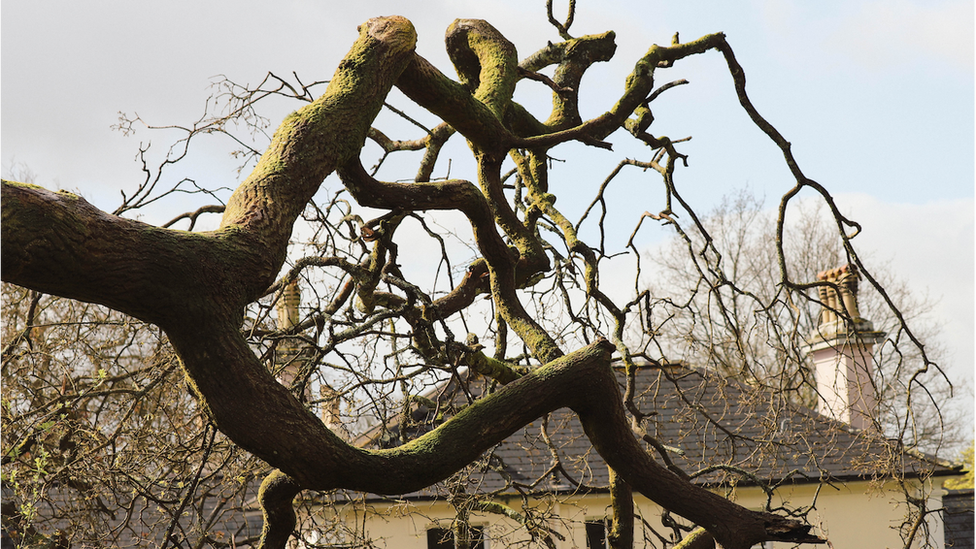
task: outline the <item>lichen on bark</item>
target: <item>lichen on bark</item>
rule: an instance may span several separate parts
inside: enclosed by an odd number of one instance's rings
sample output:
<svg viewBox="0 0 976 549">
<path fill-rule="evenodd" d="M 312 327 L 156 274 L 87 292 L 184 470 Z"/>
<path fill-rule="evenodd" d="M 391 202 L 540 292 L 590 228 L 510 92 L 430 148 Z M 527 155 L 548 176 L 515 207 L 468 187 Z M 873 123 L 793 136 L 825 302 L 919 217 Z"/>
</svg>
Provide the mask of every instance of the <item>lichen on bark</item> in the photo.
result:
<svg viewBox="0 0 976 549">
<path fill-rule="evenodd" d="M 653 461 L 631 434 L 610 364 L 614 346 L 602 338 L 567 353 L 524 307 L 517 289 L 552 268 L 532 219 L 519 217 L 507 201 L 500 174 L 503 158 L 514 148 L 532 148 L 523 176 L 532 180 L 530 196 L 536 210 L 553 219 L 574 252 L 587 256 L 587 294 L 599 299 L 593 251 L 578 244 L 575 229 L 557 210 L 543 172 L 546 148 L 571 139 L 594 145 L 621 126 L 651 91 L 655 66 L 725 44 L 721 34 L 670 48 L 653 47 L 636 65 L 623 96 L 608 113 L 582 123 L 574 98 L 556 101 L 556 112 L 545 124 L 532 119 L 511 98 L 522 75 L 514 46 L 486 22 L 459 20 L 449 29 L 448 47 L 463 82 L 448 79 L 414 51 L 417 35 L 411 23 L 400 16 L 368 20 L 322 96 L 284 119 L 252 173 L 232 194 L 216 232 L 194 233 L 164 229 L 100 212 L 79 197 L 3 181 L 3 280 L 43 291 L 107 305 L 164 328 L 179 356 L 191 385 L 216 425 L 234 442 L 277 468 L 261 489 L 268 523 L 264 543 L 282 547 L 294 518 L 289 501 L 302 489 L 327 490 L 342 488 L 385 494 L 412 492 L 442 480 L 532 420 L 558 408 L 569 407 L 578 414 L 593 445 L 619 476 L 641 493 L 708 529 L 727 549 L 736 549 L 773 539 L 816 541 L 799 522 L 748 510 L 692 484 Z M 282 270 L 293 226 L 326 176 L 337 170 L 349 193 L 363 205 L 404 212 L 446 208 L 462 212 L 471 224 L 479 254 L 463 291 L 429 304 L 428 315 L 406 300 L 375 294 L 385 250 L 377 243 L 373 260 L 354 281 L 364 293 L 367 312 L 382 297 L 415 326 L 469 305 L 480 291 L 489 290 L 497 313 L 530 350 L 539 368 L 524 373 L 469 349 L 467 360 L 506 377 L 504 388 L 471 404 L 435 430 L 397 448 L 382 450 L 358 449 L 339 438 L 272 377 L 240 333 L 244 307 L 266 293 Z M 393 85 L 467 138 L 479 170 L 477 184 L 461 180 L 405 184 L 376 181 L 366 173 L 357 157 Z M 613 33 L 575 40 L 538 58 L 529 67 L 558 62 L 557 79 L 564 85 L 578 85 L 584 68 L 613 54 Z M 429 355 L 439 353 L 430 342 Z"/>
</svg>

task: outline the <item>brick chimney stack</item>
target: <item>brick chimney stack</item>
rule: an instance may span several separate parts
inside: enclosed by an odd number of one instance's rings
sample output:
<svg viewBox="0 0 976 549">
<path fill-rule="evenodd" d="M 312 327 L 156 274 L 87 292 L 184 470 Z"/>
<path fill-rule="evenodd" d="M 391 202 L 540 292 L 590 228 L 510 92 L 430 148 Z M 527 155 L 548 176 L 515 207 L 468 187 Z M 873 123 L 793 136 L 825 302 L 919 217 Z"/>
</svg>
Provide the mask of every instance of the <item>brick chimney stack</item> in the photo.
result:
<svg viewBox="0 0 976 549">
<path fill-rule="evenodd" d="M 886 333 L 874 330 L 871 322 L 861 317 L 858 309 L 857 296 L 859 275 L 855 265 L 850 264 L 819 273 L 817 278 L 832 285 L 818 288 L 822 309 L 818 329 L 807 341 L 807 352 L 813 358 L 818 394 L 818 412 L 863 430 L 873 428 L 877 403 L 872 375 L 872 353 L 874 345 L 883 340 Z"/>
<path fill-rule="evenodd" d="M 302 348 L 294 339 L 286 338 L 279 342 L 276 351 L 276 359 L 278 371 L 278 380 L 289 388 L 299 375 L 302 363 L 301 356 Z M 285 288 L 277 304 L 277 325 L 279 330 L 284 331 L 291 330 L 300 323 L 300 312 L 301 296 L 297 281 L 292 281 Z"/>
<path fill-rule="evenodd" d="M 290 387 L 301 373 L 302 367 L 309 361 L 308 350 L 294 339 L 287 338 L 280 341 L 277 350 L 277 361 L 279 366 L 278 379 L 285 386 Z M 277 322 L 279 330 L 285 331 L 295 328 L 300 322 L 301 293 L 296 280 L 286 286 L 277 304 Z M 342 396 L 323 381 L 319 388 L 322 399 L 321 408 L 321 418 L 324 424 L 341 438 L 348 439 L 348 432 L 340 417 Z M 311 400 L 311 388 L 305 387 L 305 400 Z"/>
</svg>

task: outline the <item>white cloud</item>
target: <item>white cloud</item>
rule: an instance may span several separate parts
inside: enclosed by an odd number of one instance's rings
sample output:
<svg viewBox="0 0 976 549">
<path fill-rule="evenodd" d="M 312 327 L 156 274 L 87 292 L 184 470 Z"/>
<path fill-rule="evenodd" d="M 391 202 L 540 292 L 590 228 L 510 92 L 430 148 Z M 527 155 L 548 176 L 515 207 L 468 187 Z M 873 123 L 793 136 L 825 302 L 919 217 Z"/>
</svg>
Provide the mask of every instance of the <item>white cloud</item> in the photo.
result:
<svg viewBox="0 0 976 549">
<path fill-rule="evenodd" d="M 829 41 L 862 64 L 870 67 L 915 61 L 920 57 L 949 62 L 973 71 L 974 38 L 973 27 L 974 14 L 972 2 L 967 0 L 954 0 L 946 2 L 924 3 L 904 0 L 892 1 L 875 0 L 864 4 L 859 10 L 847 16 L 832 34 Z"/>
<path fill-rule="evenodd" d="M 887 203 L 875 197 L 863 194 L 838 194 L 834 197 L 842 212 L 862 225 L 863 232 L 853 240 L 856 248 L 876 261 L 890 261 L 891 270 L 912 288 L 925 292 L 937 302 L 933 312 L 936 319 L 945 323 L 942 341 L 949 347 L 952 375 L 972 380 L 974 369 L 974 253 L 974 202 L 972 198 L 953 200 L 937 200 L 922 204 Z"/>
</svg>

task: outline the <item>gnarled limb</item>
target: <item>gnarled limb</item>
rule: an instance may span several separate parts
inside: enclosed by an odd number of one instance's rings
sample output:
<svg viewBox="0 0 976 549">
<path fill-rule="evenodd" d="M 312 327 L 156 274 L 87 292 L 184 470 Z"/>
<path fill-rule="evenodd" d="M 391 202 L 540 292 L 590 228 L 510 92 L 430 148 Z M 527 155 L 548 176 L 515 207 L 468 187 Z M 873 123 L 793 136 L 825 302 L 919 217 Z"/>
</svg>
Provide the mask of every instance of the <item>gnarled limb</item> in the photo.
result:
<svg viewBox="0 0 976 549">
<path fill-rule="evenodd" d="M 628 549 L 633 547 L 634 539 L 634 523 L 635 511 L 632 490 L 625 480 L 618 476 L 612 468 L 609 469 L 611 506 L 613 513 L 610 531 L 607 536 L 611 549 Z"/>
<path fill-rule="evenodd" d="M 695 529 L 682 539 L 673 549 L 715 549 L 715 540 L 707 530 L 699 527 Z"/>
<path fill-rule="evenodd" d="M 609 31 L 603 34 L 583 36 L 556 44 L 550 44 L 522 61 L 519 66 L 524 70 L 534 72 L 553 64 L 558 65 L 554 77 L 553 110 L 546 124 L 550 130 L 559 130 L 578 125 L 582 122 L 579 112 L 578 102 L 580 83 L 585 72 L 594 62 L 610 61 L 616 49 L 615 32 Z"/>
<path fill-rule="evenodd" d="M 297 519 L 294 508 L 294 498 L 302 491 L 300 485 L 279 470 L 274 470 L 263 481 L 259 489 L 258 498 L 262 511 L 264 522 L 258 546 L 261 549 L 284 549 L 297 523 Z"/>
<path fill-rule="evenodd" d="M 266 538 L 281 540 L 281 528 L 288 529 L 287 503 L 301 489 L 330 490 L 340 488 L 383 494 L 409 493 L 443 480 L 534 419 L 565 406 L 577 412 L 589 438 L 614 471 L 637 491 L 707 529 L 726 549 L 744 549 L 765 540 L 816 542 L 804 524 L 783 517 L 750 511 L 683 479 L 651 459 L 631 433 L 609 360 L 614 347 L 602 339 L 564 355 L 554 339 L 524 310 L 517 295 L 520 264 L 530 272 L 548 269 L 548 260 L 533 232 L 505 202 L 500 176 L 501 160 L 511 146 L 546 147 L 570 138 L 599 139 L 616 130 L 650 92 L 650 74 L 655 64 L 714 47 L 714 39 L 652 51 L 639 63 L 623 98 L 610 113 L 570 129 L 536 137 L 514 137 L 500 119 L 510 101 L 508 78 L 519 77 L 509 55 L 500 66 L 487 66 L 482 56 L 475 94 L 439 73 L 413 52 L 416 36 L 411 24 L 401 17 L 374 19 L 360 27 L 361 34 L 322 96 L 285 119 L 254 171 L 230 198 L 218 231 L 197 234 L 161 229 L 103 213 L 77 197 L 13 183 L 3 182 L 3 279 L 42 291 L 102 303 L 162 327 L 182 360 L 189 381 L 214 423 L 237 444 L 282 471 L 269 477 L 261 493 L 270 525 Z M 244 308 L 272 285 L 283 263 L 294 222 L 326 176 L 338 167 L 349 191 L 365 205 L 403 210 L 458 209 L 469 217 L 490 278 L 490 288 L 499 314 L 544 364 L 462 410 L 439 428 L 396 448 L 376 451 L 353 447 L 338 437 L 271 376 L 239 332 Z M 376 182 L 363 171 L 357 155 L 393 83 L 470 140 L 478 161 L 480 189 L 465 181 L 405 185 Z M 497 223 L 516 246 L 515 254 L 495 228 Z M 488 50 L 503 42 L 491 39 Z"/>
</svg>

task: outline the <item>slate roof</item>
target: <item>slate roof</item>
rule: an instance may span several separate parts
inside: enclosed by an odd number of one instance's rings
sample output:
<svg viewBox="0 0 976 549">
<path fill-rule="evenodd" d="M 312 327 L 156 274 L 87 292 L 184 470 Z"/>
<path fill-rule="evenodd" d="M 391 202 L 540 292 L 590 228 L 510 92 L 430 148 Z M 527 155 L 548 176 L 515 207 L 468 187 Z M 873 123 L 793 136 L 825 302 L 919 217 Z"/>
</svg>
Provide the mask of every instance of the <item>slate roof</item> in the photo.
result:
<svg viewBox="0 0 976 549">
<path fill-rule="evenodd" d="M 46 486 L 44 499 L 37 503 L 37 515 L 32 524 L 39 534 L 48 537 L 62 535 L 74 546 L 87 547 L 109 546 L 123 548 L 160 547 L 171 526 L 172 516 L 144 497 L 131 497 L 122 490 L 114 494 L 103 494 L 104 511 L 100 512 L 76 490 L 60 485 Z M 242 547 L 257 540 L 263 527 L 263 517 L 255 499 L 261 478 L 257 477 L 240 488 L 236 481 L 207 488 L 201 506 L 187 505 L 172 530 L 170 542 L 180 547 L 190 546 L 205 534 L 218 545 L 234 545 Z M 13 547 L 13 539 L 19 538 L 20 534 L 15 535 L 16 523 L 7 520 L 17 515 L 13 491 L 3 485 L 4 521 L 0 538 L 3 548 Z M 153 494 L 171 502 L 178 501 L 185 494 L 175 489 Z"/>
<path fill-rule="evenodd" d="M 974 549 L 974 496 L 973 489 L 968 490 L 953 490 L 943 496 L 943 512 L 945 528 L 945 547 L 955 549 Z"/>
<path fill-rule="evenodd" d="M 860 431 L 788 402 L 784 395 L 758 391 L 702 370 L 682 366 L 640 367 L 635 376 L 635 403 L 641 412 L 649 415 L 644 424 L 647 434 L 669 449 L 666 456 L 697 482 L 706 485 L 792 482 L 797 483 L 870 479 L 899 474 L 908 476 L 953 474 L 957 471 L 930 457 L 901 450 L 876 433 Z M 490 451 L 476 467 L 484 474 L 469 474 L 467 493 L 606 491 L 609 484 L 607 466 L 588 441 L 575 414 L 563 408 L 529 424 Z M 437 403 L 438 409 L 416 408 L 407 431 L 411 439 L 431 429 L 467 399 L 457 378 L 427 396 Z M 399 445 L 401 424 L 394 422 L 367 435 L 375 448 Z M 467 392 L 475 397 L 483 393 L 489 383 L 477 376 L 467 383 Z M 440 485 L 405 497 L 444 497 L 447 493 L 446 486 Z M 626 384 L 623 373 L 617 372 L 622 392 Z M 660 461 L 662 456 L 648 445 L 648 449 Z"/>
</svg>

